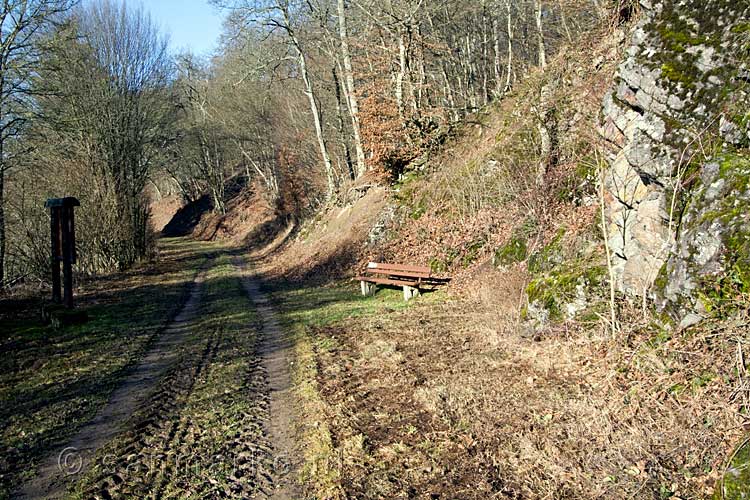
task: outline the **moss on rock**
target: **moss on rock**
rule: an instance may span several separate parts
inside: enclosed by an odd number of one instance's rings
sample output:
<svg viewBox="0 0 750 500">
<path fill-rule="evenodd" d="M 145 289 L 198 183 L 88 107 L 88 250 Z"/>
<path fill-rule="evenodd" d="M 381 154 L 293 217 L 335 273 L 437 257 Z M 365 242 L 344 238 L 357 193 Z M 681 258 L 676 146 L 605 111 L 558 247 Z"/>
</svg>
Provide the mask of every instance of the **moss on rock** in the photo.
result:
<svg viewBox="0 0 750 500">
<path fill-rule="evenodd" d="M 750 156 L 746 150 L 724 154 L 716 160 L 707 164 L 702 171 L 702 184 L 694 193 L 683 218 L 676 251 L 659 274 L 656 283 L 661 299 L 661 307 L 676 317 L 682 317 L 691 312 L 696 312 L 702 316 L 721 318 L 730 315 L 740 307 L 747 307 L 746 299 L 750 292 Z"/>
<path fill-rule="evenodd" d="M 532 254 L 528 260 L 528 266 L 531 273 L 537 274 L 552 270 L 559 265 L 566 259 L 562 242 L 566 232 L 565 227 L 558 229 L 552 240 L 540 250 Z"/>
<path fill-rule="evenodd" d="M 537 229 L 537 221 L 532 218 L 527 218 L 522 224 L 515 228 L 509 240 L 503 245 L 496 250 L 493 256 L 493 264 L 497 266 L 508 266 L 526 260 L 529 252 L 528 243 L 530 237 Z"/>
<path fill-rule="evenodd" d="M 672 62 L 666 62 L 661 65 L 662 75 L 672 82 L 674 83 L 681 84 L 686 88 L 694 88 L 695 86 L 694 80 L 689 73 L 685 71 L 685 67 L 680 67 Z"/>
<path fill-rule="evenodd" d="M 582 234 L 568 234 L 566 228 L 561 227 L 556 232 L 553 238 L 543 247 L 529 256 L 527 260 L 529 273 L 533 276 L 526 289 L 529 305 L 525 308 L 523 318 L 534 321 L 539 326 L 551 321 L 556 322 L 576 318 L 588 323 L 599 310 L 603 287 L 607 273 L 599 247 Z"/>
<path fill-rule="evenodd" d="M 607 274 L 605 267 L 588 263 L 573 263 L 569 266 L 562 266 L 549 273 L 534 279 L 530 282 L 526 289 L 529 302 L 537 309 L 542 308 L 548 312 L 548 320 L 559 321 L 570 318 L 588 307 L 585 296 L 581 299 L 579 291 L 585 294 L 595 288 L 600 288 Z M 580 302 L 574 307 L 568 306 Z"/>
<path fill-rule="evenodd" d="M 527 258 L 528 251 L 526 239 L 521 236 L 514 235 L 506 244 L 502 246 L 495 252 L 493 261 L 496 266 L 506 266 L 523 261 Z"/>
</svg>

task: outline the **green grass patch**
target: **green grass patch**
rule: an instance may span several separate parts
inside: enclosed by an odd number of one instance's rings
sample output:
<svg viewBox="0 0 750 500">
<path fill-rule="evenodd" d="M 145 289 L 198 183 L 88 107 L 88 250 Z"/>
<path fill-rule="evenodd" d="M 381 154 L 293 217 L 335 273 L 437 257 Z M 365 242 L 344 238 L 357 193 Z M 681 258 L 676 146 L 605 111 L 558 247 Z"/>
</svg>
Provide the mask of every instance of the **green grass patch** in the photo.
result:
<svg viewBox="0 0 750 500">
<path fill-rule="evenodd" d="M 725 472 L 718 485 L 713 497 L 714 500 L 738 500 L 750 497 L 750 439 L 745 439 L 737 448 L 730 459 Z"/>
<path fill-rule="evenodd" d="M 370 297 L 363 297 L 353 285 L 312 288 L 304 288 L 288 289 L 275 293 L 276 297 L 280 299 L 282 313 L 286 322 L 294 324 L 298 323 L 308 326 L 319 327 L 331 325 L 349 318 L 359 317 L 391 312 L 409 307 L 409 303 L 404 301 L 402 291 L 389 289 L 379 289 L 375 295 Z"/>
</svg>

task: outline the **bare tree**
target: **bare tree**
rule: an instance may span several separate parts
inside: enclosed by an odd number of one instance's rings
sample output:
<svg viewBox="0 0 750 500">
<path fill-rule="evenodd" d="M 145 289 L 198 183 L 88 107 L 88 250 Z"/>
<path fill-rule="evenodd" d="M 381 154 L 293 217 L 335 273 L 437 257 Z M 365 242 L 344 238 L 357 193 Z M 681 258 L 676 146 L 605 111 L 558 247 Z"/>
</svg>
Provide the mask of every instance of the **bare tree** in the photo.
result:
<svg viewBox="0 0 750 500">
<path fill-rule="evenodd" d="M 512 86 L 513 64 L 513 26 L 512 17 L 511 0 L 505 0 L 506 13 L 507 43 L 507 58 L 505 90 L 506 92 L 510 90 Z"/>
<path fill-rule="evenodd" d="M 61 14 L 70 8 L 73 2 L 69 0 L 4 0 L 0 6 L 0 286 L 4 281 L 5 271 L 6 231 L 4 206 L 5 174 L 11 168 L 16 152 L 12 152 L 11 142 L 18 138 L 27 124 L 33 103 L 33 89 L 31 81 L 41 58 L 50 48 L 45 45 L 41 36 L 50 24 L 58 20 Z"/>
<path fill-rule="evenodd" d="M 81 35 L 93 52 L 93 63 L 98 72 L 88 71 L 88 75 L 81 75 L 81 80 L 88 83 L 88 87 L 76 95 L 69 89 L 58 89 L 57 94 L 69 95 L 70 105 L 80 108 L 86 126 L 82 132 L 91 135 L 95 149 L 100 182 L 111 184 L 116 197 L 116 207 L 123 220 L 116 246 L 118 266 L 127 267 L 148 253 L 148 208 L 144 189 L 162 149 L 171 119 L 170 104 L 165 92 L 172 70 L 171 60 L 167 53 L 168 39 L 161 35 L 157 27 L 142 9 L 132 9 L 113 0 L 100 0 L 87 6 L 77 14 Z"/>
<path fill-rule="evenodd" d="M 319 149 L 326 175 L 327 185 L 326 200 L 332 199 L 336 189 L 336 179 L 324 135 L 322 113 L 317 94 L 309 69 L 307 52 L 303 41 L 298 32 L 298 25 L 296 21 L 301 15 L 302 7 L 289 0 L 263 0 L 259 1 L 237 0 L 214 0 L 214 4 L 224 8 L 232 9 L 236 15 L 250 27 L 258 27 L 266 30 L 271 34 L 277 31 L 282 32 L 297 63 L 299 74 L 304 86 L 304 92 L 308 100 L 314 128 Z M 306 2 L 306 9 L 312 9 L 312 3 Z"/>
<path fill-rule="evenodd" d="M 543 69 L 547 67 L 543 27 L 542 22 L 542 4 L 541 0 L 534 0 L 535 19 L 536 23 L 538 43 L 538 64 Z"/>
<path fill-rule="evenodd" d="M 187 54 L 180 57 L 178 78 L 176 84 L 181 111 L 179 119 L 176 123 L 176 139 L 171 148 L 176 155 L 166 168 L 177 181 L 184 193 L 191 194 L 189 186 L 196 186 L 201 191 L 209 191 L 213 204 L 213 209 L 222 214 L 226 212 L 225 199 L 225 186 L 227 179 L 232 173 L 229 158 L 233 143 L 225 118 L 217 105 L 221 98 L 216 80 L 208 69 L 191 55 Z"/>
<path fill-rule="evenodd" d="M 337 0 L 337 5 L 338 21 L 345 78 L 346 99 L 351 116 L 357 163 L 357 176 L 363 175 L 366 170 L 364 149 L 362 145 L 358 99 L 355 88 L 354 78 L 354 74 L 349 47 L 345 4 L 344 0 Z"/>
</svg>

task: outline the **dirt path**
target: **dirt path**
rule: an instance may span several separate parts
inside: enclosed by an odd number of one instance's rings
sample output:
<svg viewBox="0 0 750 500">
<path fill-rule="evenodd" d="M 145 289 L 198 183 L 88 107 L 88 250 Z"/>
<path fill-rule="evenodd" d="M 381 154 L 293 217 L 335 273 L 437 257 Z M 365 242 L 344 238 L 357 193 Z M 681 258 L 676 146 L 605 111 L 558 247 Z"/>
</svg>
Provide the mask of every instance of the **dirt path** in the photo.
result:
<svg viewBox="0 0 750 500">
<path fill-rule="evenodd" d="M 241 273 L 243 286 L 254 305 L 262 323 L 262 329 L 258 349 L 267 376 L 270 401 L 270 417 L 265 426 L 273 447 L 273 491 L 269 498 L 276 499 L 296 499 L 303 497 L 297 481 L 300 460 L 294 437 L 294 405 L 290 367 L 293 356 L 291 341 L 283 328 L 279 324 L 276 312 L 265 293 L 261 291 L 258 280 L 249 269 L 245 260 L 239 257 L 234 259 L 234 263 Z"/>
<path fill-rule="evenodd" d="M 106 406 L 71 439 L 66 445 L 60 446 L 48 456 L 38 470 L 38 475 L 13 496 L 19 498 L 61 498 L 68 488 L 79 476 L 87 471 L 97 450 L 116 436 L 132 413 L 143 401 L 168 368 L 175 362 L 179 354 L 179 347 L 185 340 L 189 332 L 189 328 L 196 315 L 201 299 L 201 292 L 207 264 L 196 276 L 190 287 L 190 294 L 186 304 L 174 320 L 157 338 L 145 356 L 113 393 Z"/>
<path fill-rule="evenodd" d="M 303 497 L 296 480 L 299 463 L 294 437 L 294 408 L 289 369 L 293 349 L 278 321 L 275 312 L 242 257 L 215 256 L 198 272 L 185 305 L 174 321 L 156 339 L 142 360 L 133 368 L 96 417 L 81 428 L 69 442 L 56 448 L 39 470 L 39 475 L 15 495 L 19 498 L 61 498 L 71 494 L 87 498 L 183 498 L 193 495 L 204 498 L 254 498 L 295 499 Z"/>
<path fill-rule="evenodd" d="M 146 498 L 153 499 L 184 498 L 191 495 L 202 498 L 254 498 L 295 499 L 303 498 L 297 486 L 289 362 L 291 349 L 270 305 L 247 270 L 241 257 L 220 265 L 215 276 L 211 274 L 204 294 L 200 320 L 194 327 L 195 334 L 188 343 L 181 358 L 150 397 L 150 402 L 131 419 L 128 431 L 106 447 L 107 465 L 81 488 L 85 495 L 101 498 Z M 256 307 L 249 307 L 249 298 Z"/>
</svg>

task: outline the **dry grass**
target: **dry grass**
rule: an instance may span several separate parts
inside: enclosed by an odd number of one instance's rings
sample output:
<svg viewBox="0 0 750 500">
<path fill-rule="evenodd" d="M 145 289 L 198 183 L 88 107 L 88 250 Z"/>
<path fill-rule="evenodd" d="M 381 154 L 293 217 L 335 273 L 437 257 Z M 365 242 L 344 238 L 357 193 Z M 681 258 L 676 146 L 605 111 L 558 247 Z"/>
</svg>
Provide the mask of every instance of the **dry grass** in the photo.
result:
<svg viewBox="0 0 750 500">
<path fill-rule="evenodd" d="M 320 498 L 483 497 L 552 498 L 702 498 L 709 495 L 743 429 L 739 413 L 748 395 L 743 368 L 736 361 L 738 347 L 745 350 L 748 339 L 743 320 L 677 334 L 661 328 L 656 318 L 643 318 L 639 306 L 619 303 L 622 335 L 613 338 L 604 319 L 587 324 L 564 323 L 539 334 L 523 335 L 526 326 L 519 320 L 529 278 L 523 262 L 504 271 L 477 262 L 460 275 L 450 292 L 424 296 L 404 309 L 398 296 L 357 299 L 357 290 L 305 287 L 277 290 L 276 298 L 297 340 L 297 385 L 306 417 L 301 434 L 307 452 L 305 480 L 313 495 Z M 290 243 L 281 237 L 270 265 L 271 275 L 318 266 L 344 241 L 364 240 L 371 220 L 366 201 L 352 210 L 362 224 L 350 224 L 333 212 L 322 217 Z M 571 226 L 595 219 L 597 208 L 561 210 L 556 221 Z M 435 230 L 434 225 L 424 224 L 423 231 Z"/>
<path fill-rule="evenodd" d="M 357 271 L 358 263 L 374 256 L 367 254 L 366 243 L 370 233 L 388 205 L 387 190 L 382 187 L 375 187 L 370 189 L 361 197 L 342 207 L 332 207 L 299 227 L 292 227 L 279 231 L 280 235 L 265 248 L 257 250 L 253 255 L 257 258 L 273 256 L 266 261 L 265 272 L 268 277 L 286 280 L 293 279 L 319 281 L 328 281 L 345 276 L 350 276 Z"/>
<path fill-rule="evenodd" d="M 534 498 L 700 498 L 710 495 L 728 454 L 743 432 L 737 410 L 747 390 L 736 374 L 735 352 L 749 341 L 742 321 L 673 336 L 643 322 L 632 323 L 623 337 L 612 338 L 604 323 L 588 330 L 569 323 L 532 340 L 519 335 L 518 312 L 525 275 L 521 268 L 503 273 L 487 273 L 475 300 L 452 298 L 443 300 L 427 297 L 402 312 L 361 316 L 306 329 L 308 341 L 314 348 L 317 393 L 326 411 L 319 412 L 328 431 L 340 487 L 349 497 L 388 498 L 437 495 L 450 498 L 511 497 Z M 635 317 L 636 310 L 625 310 L 622 317 Z"/>
</svg>

